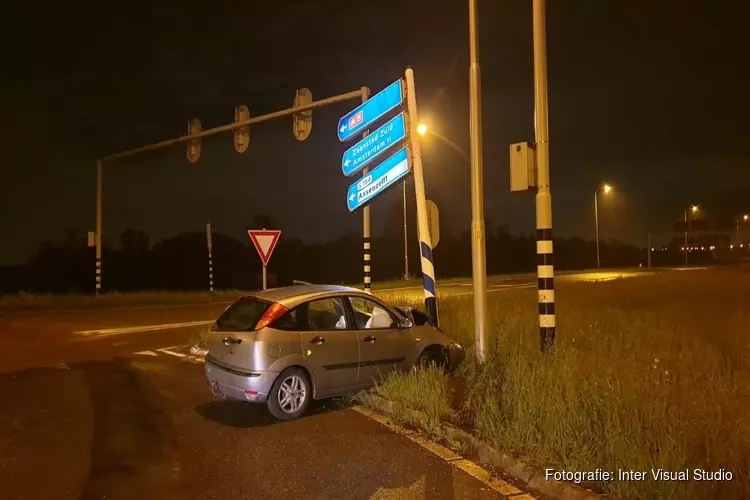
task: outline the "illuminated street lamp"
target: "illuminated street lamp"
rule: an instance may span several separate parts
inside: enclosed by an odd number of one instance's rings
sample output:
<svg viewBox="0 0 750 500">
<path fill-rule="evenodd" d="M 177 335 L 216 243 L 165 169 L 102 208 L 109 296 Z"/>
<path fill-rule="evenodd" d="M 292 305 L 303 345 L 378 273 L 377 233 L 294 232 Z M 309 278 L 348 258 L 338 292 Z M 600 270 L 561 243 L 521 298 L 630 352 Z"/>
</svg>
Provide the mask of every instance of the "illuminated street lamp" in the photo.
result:
<svg viewBox="0 0 750 500">
<path fill-rule="evenodd" d="M 594 194 L 595 227 L 596 233 L 596 247 L 597 269 L 601 268 L 600 267 L 600 254 L 599 231 L 598 204 L 599 193 L 602 192 L 606 194 L 610 193 L 613 189 L 611 185 L 605 183 L 596 190 Z"/>
<path fill-rule="evenodd" d="M 739 246 L 740 242 L 740 223 L 743 222 L 747 222 L 750 217 L 746 214 L 737 219 L 736 224 L 736 242 Z"/>
<path fill-rule="evenodd" d="M 470 159 L 467 153 L 462 148 L 446 137 L 439 133 L 429 128 L 426 123 L 419 123 L 417 127 L 417 133 L 421 136 L 426 137 L 429 132 L 429 136 L 434 137 L 445 143 L 460 154 L 468 163 L 470 163 Z M 404 279 L 409 279 L 408 250 L 407 212 L 407 205 L 406 182 L 402 182 L 403 192 L 403 212 L 404 234 Z"/>
<path fill-rule="evenodd" d="M 699 206 L 693 205 L 690 207 L 685 209 L 684 216 L 684 220 L 686 225 L 685 228 L 685 249 L 686 247 L 685 256 L 685 264 L 688 265 L 688 237 L 690 229 L 690 225 L 692 218 L 688 218 L 688 213 L 694 214 L 699 210 Z"/>
<path fill-rule="evenodd" d="M 428 128 L 427 124 L 423 123 L 420 123 L 417 128 L 418 134 L 424 137 L 428 135 L 436 138 L 440 140 L 449 146 L 461 155 L 466 161 L 470 163 L 470 159 L 468 154 L 459 146 L 449 139 L 438 132 L 432 129 Z"/>
</svg>

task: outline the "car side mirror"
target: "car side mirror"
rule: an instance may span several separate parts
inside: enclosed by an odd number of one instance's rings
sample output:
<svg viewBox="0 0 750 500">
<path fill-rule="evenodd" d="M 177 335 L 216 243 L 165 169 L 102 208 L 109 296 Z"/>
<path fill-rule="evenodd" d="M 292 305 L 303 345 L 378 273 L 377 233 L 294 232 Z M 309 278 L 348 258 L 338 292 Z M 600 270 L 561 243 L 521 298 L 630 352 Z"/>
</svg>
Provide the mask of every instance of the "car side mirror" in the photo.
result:
<svg viewBox="0 0 750 500">
<path fill-rule="evenodd" d="M 397 327 L 399 330 L 403 330 L 412 328 L 414 326 L 411 320 L 410 320 L 406 318 L 401 318 L 397 323 Z"/>
</svg>

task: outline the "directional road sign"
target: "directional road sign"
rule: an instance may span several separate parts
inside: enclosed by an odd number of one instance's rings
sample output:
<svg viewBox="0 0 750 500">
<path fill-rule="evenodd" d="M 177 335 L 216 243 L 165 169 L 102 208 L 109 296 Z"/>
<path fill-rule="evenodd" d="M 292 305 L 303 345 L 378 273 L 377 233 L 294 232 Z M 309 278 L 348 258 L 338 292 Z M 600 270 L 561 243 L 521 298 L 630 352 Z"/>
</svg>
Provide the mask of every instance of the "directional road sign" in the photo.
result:
<svg viewBox="0 0 750 500">
<path fill-rule="evenodd" d="M 402 92 L 402 81 L 399 79 L 340 119 L 338 125 L 338 137 L 341 142 L 345 142 L 354 136 L 366 129 L 369 125 L 378 120 L 384 115 L 398 106 L 402 104 L 403 97 Z"/>
<path fill-rule="evenodd" d="M 264 266 L 267 266 L 276 245 L 281 234 L 281 230 L 267 230 L 248 230 L 248 234 L 262 261 Z"/>
<path fill-rule="evenodd" d="M 345 176 L 350 176 L 358 172 L 386 152 L 389 148 L 405 138 L 405 123 L 404 114 L 401 113 L 392 119 L 365 138 L 347 150 L 342 157 L 342 170 Z"/>
<path fill-rule="evenodd" d="M 350 211 L 352 212 L 367 204 L 376 196 L 384 191 L 389 187 L 406 176 L 409 172 L 409 163 L 406 148 L 401 149 L 367 174 L 360 180 L 350 186 L 347 193 L 347 204 Z"/>
</svg>

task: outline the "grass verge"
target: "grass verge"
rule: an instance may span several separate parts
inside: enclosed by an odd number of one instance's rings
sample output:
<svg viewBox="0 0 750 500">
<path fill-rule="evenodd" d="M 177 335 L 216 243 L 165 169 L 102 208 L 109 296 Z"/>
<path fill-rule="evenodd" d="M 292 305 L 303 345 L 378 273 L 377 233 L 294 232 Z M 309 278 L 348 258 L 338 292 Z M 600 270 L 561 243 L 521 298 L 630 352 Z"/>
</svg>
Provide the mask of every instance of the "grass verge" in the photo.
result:
<svg viewBox="0 0 750 500">
<path fill-rule="evenodd" d="M 519 290 L 489 295 L 490 347 L 486 363 L 479 365 L 471 354 L 456 375 L 464 393 L 455 401 L 449 398 L 439 377 L 434 374 L 392 376 L 376 389 L 380 395 L 395 399 L 408 408 L 427 410 L 436 418 L 446 418 L 445 405 L 451 406 L 450 419 L 456 419 L 485 441 L 540 468 L 589 472 L 599 468 L 616 473 L 619 469 L 649 472 L 646 481 L 612 481 L 593 485 L 617 499 L 667 499 L 750 498 L 750 345 L 750 307 L 750 272 L 746 267 L 653 275 L 603 283 L 561 283 L 557 290 L 558 338 L 556 353 L 550 357 L 539 354 L 535 290 Z M 472 347 L 473 310 L 471 297 L 451 297 L 439 301 L 442 327 L 459 342 Z M 732 481 L 694 481 L 694 469 L 731 471 Z M 689 481 L 655 481 L 650 470 L 689 471 Z M 409 297 L 390 296 L 389 300 L 402 303 Z M 428 422 L 427 433 L 434 425 Z"/>
</svg>

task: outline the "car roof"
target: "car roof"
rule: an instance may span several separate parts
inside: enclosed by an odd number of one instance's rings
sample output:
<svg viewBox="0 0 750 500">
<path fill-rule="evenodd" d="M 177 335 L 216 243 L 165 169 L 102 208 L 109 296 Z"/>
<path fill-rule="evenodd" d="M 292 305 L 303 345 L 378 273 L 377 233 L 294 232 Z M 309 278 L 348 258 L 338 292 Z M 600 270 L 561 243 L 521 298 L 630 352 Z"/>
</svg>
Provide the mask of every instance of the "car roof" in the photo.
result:
<svg viewBox="0 0 750 500">
<path fill-rule="evenodd" d="M 365 295 L 365 292 L 356 288 L 336 285 L 309 284 L 307 285 L 297 285 L 270 289 L 246 295 L 246 297 L 254 297 L 272 302 L 278 302 L 287 307 L 293 307 L 301 303 L 315 298 L 339 294 Z"/>
</svg>

